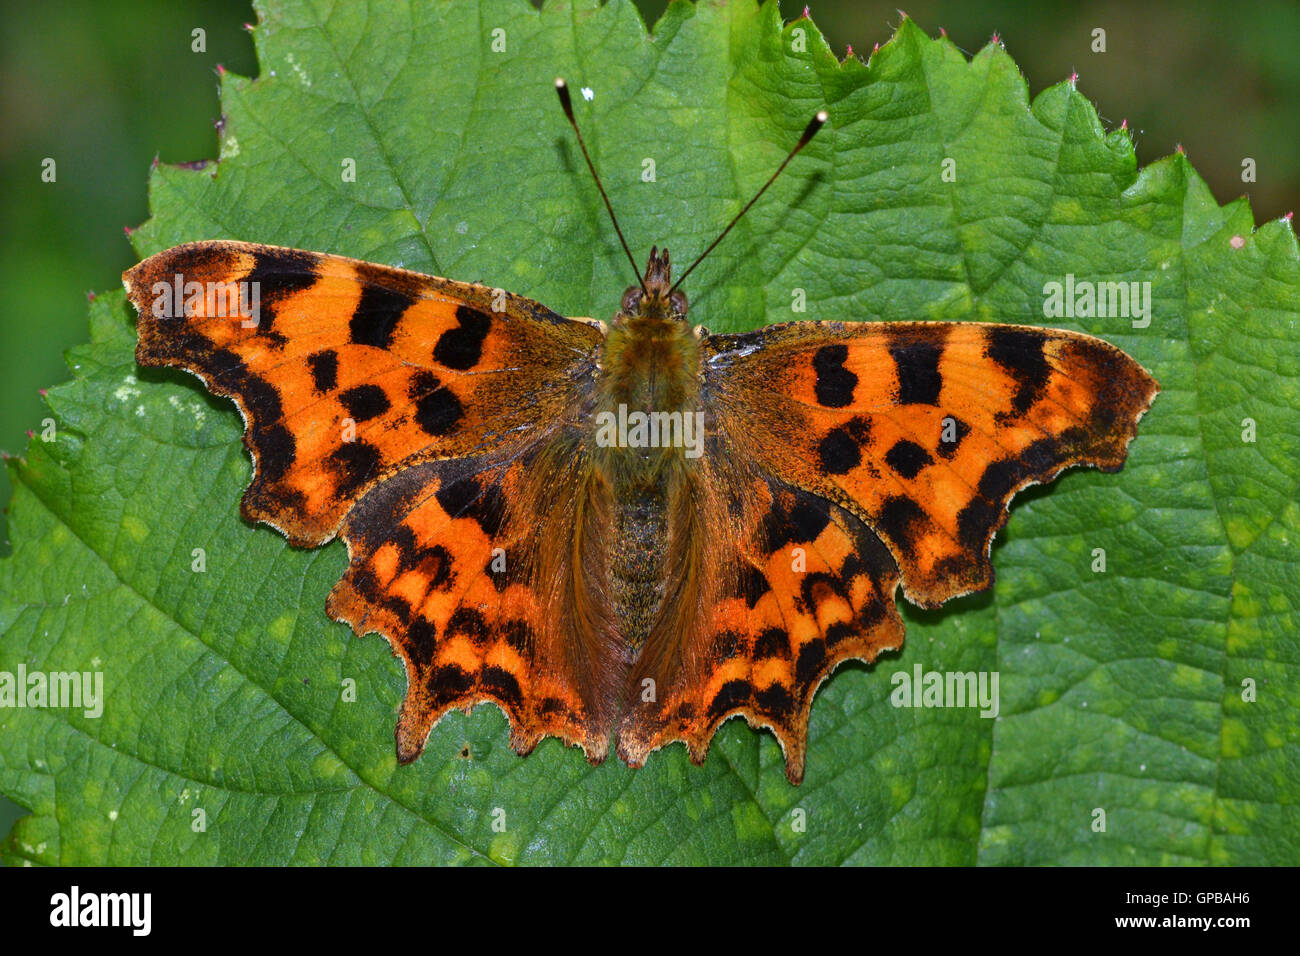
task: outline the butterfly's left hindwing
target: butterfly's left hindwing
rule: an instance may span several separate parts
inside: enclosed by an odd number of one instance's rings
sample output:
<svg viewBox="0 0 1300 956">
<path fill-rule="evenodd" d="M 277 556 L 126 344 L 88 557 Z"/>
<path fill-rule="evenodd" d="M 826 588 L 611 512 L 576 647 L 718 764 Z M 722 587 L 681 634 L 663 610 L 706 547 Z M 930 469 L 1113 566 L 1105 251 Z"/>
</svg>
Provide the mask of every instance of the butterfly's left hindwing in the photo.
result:
<svg viewBox="0 0 1300 956">
<path fill-rule="evenodd" d="M 511 721 L 511 747 L 525 755 L 547 734 L 580 746 L 594 762 L 606 756 L 612 689 L 601 679 L 622 676 L 624 663 L 617 643 L 604 633 L 585 643 L 572 626 L 579 595 L 547 586 L 567 567 L 568 547 L 579 533 L 579 510 L 587 495 L 588 463 L 579 449 L 563 440 L 504 459 L 427 462 L 404 469 L 366 494 L 346 518 L 342 534 L 349 543 L 350 567 L 328 598 L 329 615 L 351 624 L 358 633 L 373 631 L 400 636 L 393 648 L 404 662 L 409 686 L 396 731 L 398 759 L 407 763 L 419 755 L 433 726 L 447 711 L 489 701 L 498 705 Z"/>
</svg>

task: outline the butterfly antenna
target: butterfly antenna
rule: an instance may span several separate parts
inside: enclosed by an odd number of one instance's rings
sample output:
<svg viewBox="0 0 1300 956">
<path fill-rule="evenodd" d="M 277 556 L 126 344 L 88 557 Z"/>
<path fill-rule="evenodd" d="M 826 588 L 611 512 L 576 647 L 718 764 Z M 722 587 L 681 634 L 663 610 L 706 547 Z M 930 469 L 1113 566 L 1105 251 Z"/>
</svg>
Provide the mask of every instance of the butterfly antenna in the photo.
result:
<svg viewBox="0 0 1300 956">
<path fill-rule="evenodd" d="M 827 110 L 820 110 L 808 124 L 798 142 L 768 180 L 732 220 L 722 232 L 680 276 L 673 285 L 669 292 L 676 290 L 697 266 L 704 260 L 775 181 L 790 162 L 812 139 L 829 118 Z"/>
<path fill-rule="evenodd" d="M 556 90 L 566 117 L 574 132 L 582 153 L 609 214 L 621 244 L 643 293 L 649 297 L 643 278 L 619 225 L 610 201 L 595 168 L 575 119 L 570 95 L 565 79 L 557 77 L 555 81 Z"/>
</svg>

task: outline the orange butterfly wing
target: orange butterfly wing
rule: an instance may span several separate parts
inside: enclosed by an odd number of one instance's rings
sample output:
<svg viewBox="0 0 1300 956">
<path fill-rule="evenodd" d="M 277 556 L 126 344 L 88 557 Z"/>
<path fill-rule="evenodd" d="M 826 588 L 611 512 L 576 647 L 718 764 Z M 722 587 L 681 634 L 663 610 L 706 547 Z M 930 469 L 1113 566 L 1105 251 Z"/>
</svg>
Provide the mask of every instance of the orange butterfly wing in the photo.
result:
<svg viewBox="0 0 1300 956">
<path fill-rule="evenodd" d="M 178 365 L 201 377 L 211 392 L 233 398 L 243 415 L 257 472 L 241 503 L 246 517 L 276 526 L 299 546 L 314 546 L 333 538 L 347 509 L 369 487 L 404 464 L 473 454 L 499 445 L 526 443 L 561 421 L 573 398 L 573 366 L 589 359 L 602 338 L 598 327 L 559 316 L 530 300 L 489 289 L 341 257 L 246 243 L 213 241 L 180 245 L 149 258 L 124 274 L 128 295 L 140 313 L 136 358 L 141 365 Z M 177 278 L 201 287 L 256 287 L 257 317 L 211 313 L 212 297 L 194 303 L 193 314 L 158 315 L 155 305 Z M 505 307 L 492 310 L 497 295 Z"/>
<path fill-rule="evenodd" d="M 673 649 L 668 654 L 652 646 L 633 686 L 648 677 L 655 681 L 655 698 L 635 698 L 619 729 L 619 756 L 639 767 L 650 752 L 677 740 L 685 741 L 694 762 L 703 763 L 716 728 L 731 715 L 743 714 L 751 725 L 771 728 L 783 748 L 789 780 L 796 783 L 803 777 L 808 716 L 817 688 L 840 662 L 850 658 L 872 662 L 881 651 L 901 647 L 904 630 L 893 600 L 900 573 L 889 551 L 860 519 L 829 501 L 747 468 L 742 460 L 713 459 L 711 487 L 727 489 L 704 507 L 712 516 L 702 610 L 692 627 L 668 631 L 663 638 Z"/>
<path fill-rule="evenodd" d="M 710 495 L 703 499 L 719 533 L 702 626 L 660 639 L 675 642 L 673 655 L 650 654 L 676 662 L 657 668 L 655 699 L 635 705 L 620 729 L 620 752 L 636 763 L 662 744 L 681 738 L 700 762 L 718 725 L 734 713 L 773 729 L 782 745 L 791 782 L 802 780 L 808 716 L 816 686 L 844 659 L 874 660 L 881 650 L 901 647 L 903 631 L 893 600 L 898 583 L 911 601 L 927 608 L 993 583 L 989 550 L 1014 492 L 1077 464 L 1118 471 L 1140 419 L 1159 389 L 1153 378 L 1123 352 L 1089 335 L 1019 326 L 936 323 L 808 323 L 773 326 L 740 335 L 708 336 L 704 344 L 704 402 L 711 416 Z"/>
<path fill-rule="evenodd" d="M 1112 472 L 1121 468 L 1138 423 L 1159 390 L 1156 381 L 1123 351 L 1086 334 L 1021 326 L 968 323 L 790 323 L 742 335 L 713 337 L 706 362 L 721 426 L 733 431 L 738 452 L 790 483 L 835 502 L 865 521 L 885 541 L 900 566 L 905 594 L 918 605 L 932 608 L 955 596 L 989 587 L 993 577 L 988 548 L 1006 519 L 1008 500 L 1026 485 L 1050 481 L 1065 468 L 1084 464 Z"/>
<path fill-rule="evenodd" d="M 449 708 L 492 699 L 508 713 L 516 748 L 527 751 L 547 732 L 584 746 L 593 758 L 604 754 L 606 737 L 595 729 L 604 697 L 591 684 L 587 665 L 610 670 L 604 645 L 587 648 L 592 662 L 575 655 L 553 613 L 558 596 L 538 589 L 526 532 L 545 527 L 563 537 L 574 507 L 541 510 L 542 494 L 528 490 L 525 463 L 563 444 L 593 380 L 595 355 L 603 336 L 598 324 L 561 317 L 530 300 L 495 290 L 340 257 L 246 243 L 213 241 L 177 246 L 141 262 L 123 276 L 130 298 L 139 312 L 137 360 L 142 365 L 176 365 L 198 375 L 212 392 L 233 398 L 244 418 L 255 475 L 241 502 L 245 517 L 273 525 L 298 546 L 317 546 L 341 533 L 349 548 L 350 568 L 329 597 L 329 611 L 361 633 L 380 631 L 407 665 L 408 691 L 398 729 L 398 754 L 404 762 L 417 756 L 433 723 Z M 493 571 L 494 547 L 506 552 L 503 571 Z"/>
<path fill-rule="evenodd" d="M 327 612 L 363 633 L 374 631 L 398 637 L 393 646 L 405 664 L 409 685 L 396 731 L 397 753 L 403 763 L 417 758 L 433 726 L 451 708 L 471 709 L 479 701 L 495 702 L 510 719 L 512 748 L 525 755 L 547 734 L 582 747 L 591 761 L 600 762 L 607 752 L 613 693 L 610 683 L 621 677 L 626 662 L 612 633 L 597 641 L 575 630 L 573 590 L 546 585 L 565 578 L 546 543 L 573 540 L 586 465 L 581 454 L 556 455 L 550 445 L 506 459 L 422 463 L 402 470 L 363 497 L 346 517 L 342 533 L 349 545 L 350 567 L 328 597 Z"/>
</svg>

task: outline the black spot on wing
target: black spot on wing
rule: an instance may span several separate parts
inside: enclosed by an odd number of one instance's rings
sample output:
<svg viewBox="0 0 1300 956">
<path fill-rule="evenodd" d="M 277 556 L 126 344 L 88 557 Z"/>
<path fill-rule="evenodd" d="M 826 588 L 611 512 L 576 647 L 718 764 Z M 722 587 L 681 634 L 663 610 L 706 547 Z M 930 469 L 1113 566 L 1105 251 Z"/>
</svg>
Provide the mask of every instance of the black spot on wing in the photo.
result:
<svg viewBox="0 0 1300 956">
<path fill-rule="evenodd" d="M 441 544 L 422 545 L 411 528 L 404 522 L 391 531 L 391 543 L 397 548 L 400 570 L 404 572 L 418 569 L 428 580 L 428 589 L 446 591 L 455 580 L 453 556 Z"/>
<path fill-rule="evenodd" d="M 826 661 L 826 644 L 821 638 L 817 638 L 804 645 L 801 649 L 796 663 L 795 676 L 800 685 L 809 685 L 818 676 Z"/>
<path fill-rule="evenodd" d="M 340 445 L 329 457 L 335 467 L 339 482 L 337 494 L 342 497 L 349 497 L 378 475 L 380 468 L 380 454 L 378 449 L 364 441 L 357 440 Z"/>
<path fill-rule="evenodd" d="M 536 636 L 532 627 L 526 622 L 522 620 L 512 620 L 506 622 L 501 629 L 502 635 L 509 646 L 522 655 L 530 655 L 536 640 Z"/>
<path fill-rule="evenodd" d="M 415 413 L 416 421 L 425 432 L 434 437 L 444 436 L 454 431 L 464 414 L 464 410 L 458 398 L 447 389 L 443 388 L 423 396 L 417 401 Z"/>
<path fill-rule="evenodd" d="M 758 709 L 766 714 L 783 721 L 788 720 L 794 713 L 794 700 L 788 689 L 779 683 L 775 683 L 755 692 L 754 697 Z"/>
<path fill-rule="evenodd" d="M 765 629 L 757 636 L 754 642 L 753 653 L 756 658 L 788 658 L 790 654 L 790 642 L 788 633 L 782 628 L 773 626 Z"/>
<path fill-rule="evenodd" d="M 426 664 L 430 663 L 433 659 L 437 644 L 437 630 L 435 624 L 423 617 L 417 617 L 410 622 L 407 633 L 407 641 L 412 657 L 417 663 Z"/>
<path fill-rule="evenodd" d="M 849 584 L 856 578 L 863 575 L 871 582 L 872 590 L 883 598 L 892 602 L 893 582 L 898 574 L 898 568 L 889 550 L 876 533 L 869 529 L 856 518 L 837 509 L 838 516 L 846 525 L 855 530 L 855 550 L 846 557 L 839 570 L 840 578 Z"/>
<path fill-rule="evenodd" d="M 977 487 L 978 497 L 972 500 L 957 516 L 959 538 L 963 546 L 981 553 L 991 530 L 999 525 L 1005 513 L 1007 500 L 1016 488 L 1027 480 L 1045 478 L 1055 472 L 1060 464 L 1060 447 L 1054 439 L 1044 438 L 1031 443 L 1016 457 L 992 462 L 986 467 Z"/>
<path fill-rule="evenodd" d="M 472 369 L 480 361 L 483 343 L 491 326 L 491 318 L 484 313 L 462 304 L 456 310 L 457 327 L 444 331 L 435 345 L 433 353 L 434 360 L 445 367 L 461 371 Z"/>
<path fill-rule="evenodd" d="M 255 254 L 253 267 L 242 281 L 257 289 L 258 316 L 258 334 L 273 334 L 277 306 L 295 294 L 311 287 L 317 280 L 316 268 L 319 262 L 319 256 L 298 250 L 280 249 L 269 249 Z"/>
<path fill-rule="evenodd" d="M 259 431 L 253 443 L 258 451 L 259 476 L 265 483 L 282 479 L 296 458 L 295 441 L 292 434 L 283 423 L 277 422 Z"/>
<path fill-rule="evenodd" d="M 857 442 L 843 425 L 832 430 L 823 438 L 818 447 L 818 454 L 821 465 L 828 474 L 837 475 L 847 474 L 861 463 L 861 454 Z"/>
<path fill-rule="evenodd" d="M 489 635 L 489 630 L 486 620 L 478 610 L 463 605 L 456 608 L 444 627 L 446 637 L 463 636 L 469 639 L 475 646 L 483 646 L 486 642 Z"/>
<path fill-rule="evenodd" d="M 357 422 L 363 422 L 380 416 L 391 407 L 390 403 L 383 389 L 379 385 L 365 384 L 353 387 L 341 393 L 338 398 L 349 416 Z"/>
<path fill-rule="evenodd" d="M 918 531 L 928 520 L 918 503 L 907 496 L 891 496 L 882 502 L 877 520 L 880 529 L 897 547 L 904 548 L 911 544 Z"/>
<path fill-rule="evenodd" d="M 760 531 L 763 554 L 771 554 L 791 544 L 808 543 L 815 541 L 830 521 L 828 512 L 829 504 L 811 496 L 802 494 L 798 496 L 774 493 L 772 506 L 764 517 Z"/>
<path fill-rule="evenodd" d="M 206 339 L 198 336 L 191 337 L 201 339 L 206 346 L 207 353 L 198 353 L 198 365 L 223 391 L 237 395 L 250 415 L 256 418 L 259 424 L 276 421 L 283 417 L 282 407 L 279 393 L 270 383 L 256 375 L 250 373 L 239 355 L 227 349 L 212 350 Z"/>
<path fill-rule="evenodd" d="M 733 679 L 728 681 L 721 686 L 708 707 L 708 715 L 709 719 L 715 719 L 738 707 L 743 707 L 749 704 L 752 694 L 752 685 L 747 681 L 739 679 Z"/>
<path fill-rule="evenodd" d="M 483 691 L 493 695 L 513 710 L 518 711 L 523 701 L 522 691 L 516 678 L 508 671 L 502 668 L 494 666 L 487 666 L 482 669 L 480 681 Z"/>
<path fill-rule="evenodd" d="M 950 461 L 956 454 L 961 442 L 970 431 L 969 425 L 954 416 L 948 415 L 941 423 L 940 438 L 936 450 L 938 456 Z"/>
<path fill-rule="evenodd" d="M 804 574 L 800 579 L 800 597 L 806 607 L 812 609 L 818 607 L 833 595 L 841 599 L 847 603 L 851 603 L 849 594 L 845 588 L 845 581 L 832 574 L 820 571 Z"/>
<path fill-rule="evenodd" d="M 812 363 L 816 375 L 815 384 L 815 392 L 818 403 L 826 407 L 840 408 L 849 406 L 852 402 L 855 387 L 858 383 L 858 376 L 845 368 L 843 364 L 848 356 L 848 347 L 842 344 L 825 345 L 815 353 Z"/>
<path fill-rule="evenodd" d="M 750 609 L 754 608 L 763 595 L 771 590 L 771 586 L 763 573 L 748 562 L 742 562 L 737 570 L 734 590 L 730 596 L 743 597 Z"/>
<path fill-rule="evenodd" d="M 886 454 L 885 458 L 886 464 L 904 478 L 910 480 L 916 477 L 920 470 L 934 461 L 926 450 L 916 443 L 903 439 L 894 444 Z"/>
<path fill-rule="evenodd" d="M 498 533 L 505 516 L 505 499 L 495 484 L 485 484 L 475 477 L 467 477 L 450 483 L 436 492 L 435 496 L 440 506 L 450 518 L 473 518 L 488 537 L 495 537 Z"/>
<path fill-rule="evenodd" d="M 811 498 L 803 498 L 797 502 L 788 514 L 791 531 L 789 541 L 813 542 L 817 538 L 829 523 L 828 505 Z"/>
<path fill-rule="evenodd" d="M 1001 500 L 1007 497 L 1017 485 L 1028 479 L 1045 476 L 1051 473 L 1059 463 L 1057 444 L 1052 438 L 1044 438 L 1031 443 L 1016 457 L 990 463 L 979 481 L 978 490 L 980 495 L 991 500 Z"/>
<path fill-rule="evenodd" d="M 308 367 L 313 380 L 313 388 L 319 394 L 327 393 L 337 387 L 338 358 L 336 352 L 332 350 L 325 350 L 309 356 L 307 360 Z"/>
<path fill-rule="evenodd" d="M 867 630 L 873 627 L 886 617 L 886 604 L 878 598 L 869 600 L 860 608 L 855 619 L 862 629 Z M 888 600 L 892 606 L 893 600 L 891 596 Z"/>
<path fill-rule="evenodd" d="M 363 284 L 362 294 L 349 323 L 351 341 L 355 344 L 386 348 L 391 344 L 393 332 L 406 309 L 417 300 L 411 290 L 401 291 L 391 288 L 392 283 L 383 284 L 389 275 L 389 270 L 358 265 L 358 276 Z"/>
<path fill-rule="evenodd" d="M 464 409 L 456 395 L 446 388 L 435 375 L 427 371 L 418 373 L 413 379 L 408 393 L 415 403 L 414 417 L 417 424 L 430 436 L 439 437 L 449 434 L 457 428 L 464 415 Z"/>
<path fill-rule="evenodd" d="M 498 567 L 497 554 L 490 554 L 481 573 L 487 576 L 494 589 L 498 594 L 503 593 L 512 582 L 511 567 L 508 562 L 504 569 Z"/>
<path fill-rule="evenodd" d="M 902 333 L 896 336 L 888 349 L 895 363 L 898 382 L 898 401 L 903 404 L 937 405 L 942 384 L 939 364 L 943 349 L 940 343 L 920 338 L 912 333 Z"/>
<path fill-rule="evenodd" d="M 474 686 L 474 677 L 456 664 L 447 664 L 431 669 L 426 679 L 426 687 L 434 707 L 442 706 L 467 694 Z"/>
<path fill-rule="evenodd" d="M 400 621 L 407 621 L 412 619 L 412 608 L 410 603 L 404 599 L 395 595 L 385 593 L 376 586 L 374 596 L 367 596 L 368 600 L 388 610 Z"/>
<path fill-rule="evenodd" d="M 851 623 L 843 622 L 837 622 L 829 626 L 826 631 L 825 641 L 829 648 L 833 648 L 844 641 L 856 635 L 857 630 Z"/>
<path fill-rule="evenodd" d="M 1040 332 L 1022 329 L 993 327 L 989 331 L 985 354 L 1000 365 L 1016 382 L 1016 391 L 1012 400 L 1012 407 L 1017 414 L 1024 414 L 1032 406 L 1046 386 L 1052 372 L 1044 353 L 1045 336 Z"/>
<path fill-rule="evenodd" d="M 963 547 L 973 553 L 982 554 L 989 532 L 999 521 L 1004 509 L 1001 505 L 977 497 L 960 511 L 957 518 L 958 536 Z"/>
<path fill-rule="evenodd" d="M 454 562 L 450 553 L 444 547 L 435 544 L 423 550 L 419 557 L 419 565 L 428 577 L 428 585 L 430 589 L 446 591 L 455 580 L 456 576 L 453 570 Z"/>
<path fill-rule="evenodd" d="M 259 483 L 270 483 L 283 478 L 296 459 L 296 444 L 292 434 L 282 422 L 283 409 L 279 392 L 266 380 L 249 372 L 239 355 L 227 349 L 213 350 L 207 339 L 190 333 L 178 347 L 178 354 L 186 354 L 192 348 L 196 364 L 222 392 L 238 396 L 253 423 L 249 430 L 249 440 L 258 455 Z"/>
</svg>

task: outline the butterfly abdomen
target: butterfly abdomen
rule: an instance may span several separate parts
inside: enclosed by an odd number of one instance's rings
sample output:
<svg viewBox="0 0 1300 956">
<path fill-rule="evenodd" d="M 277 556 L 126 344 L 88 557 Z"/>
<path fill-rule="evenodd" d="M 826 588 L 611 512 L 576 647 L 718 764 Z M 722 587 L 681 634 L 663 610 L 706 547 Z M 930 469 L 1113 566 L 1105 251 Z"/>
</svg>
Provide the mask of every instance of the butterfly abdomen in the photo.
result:
<svg viewBox="0 0 1300 956">
<path fill-rule="evenodd" d="M 650 630 L 664 594 L 664 561 L 667 532 L 665 487 L 661 484 L 636 490 L 626 489 L 616 492 L 613 535 L 609 551 L 609 598 L 620 626 L 621 636 L 634 653 L 640 650 Z"/>
</svg>

